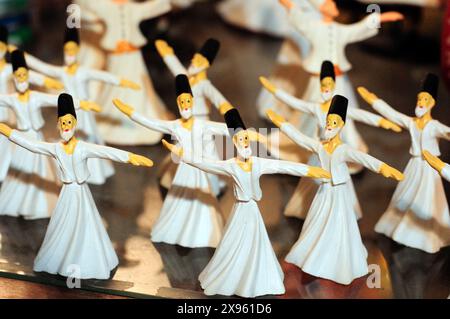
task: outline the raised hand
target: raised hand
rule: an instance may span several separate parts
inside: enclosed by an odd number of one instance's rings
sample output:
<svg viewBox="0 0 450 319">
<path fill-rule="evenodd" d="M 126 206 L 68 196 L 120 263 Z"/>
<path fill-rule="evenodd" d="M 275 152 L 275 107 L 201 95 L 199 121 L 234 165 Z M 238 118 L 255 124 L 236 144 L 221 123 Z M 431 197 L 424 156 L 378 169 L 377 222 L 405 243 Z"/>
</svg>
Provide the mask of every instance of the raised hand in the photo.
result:
<svg viewBox="0 0 450 319">
<path fill-rule="evenodd" d="M 52 78 L 46 77 L 44 79 L 44 86 L 48 89 L 60 90 L 64 89 L 64 84 L 59 81 Z"/>
<path fill-rule="evenodd" d="M 155 42 L 155 46 L 160 56 L 164 57 L 168 55 L 174 55 L 174 51 L 172 47 L 168 45 L 168 44 L 166 41 L 162 40 L 156 40 Z"/>
<path fill-rule="evenodd" d="M 139 166 L 152 167 L 153 165 L 153 161 L 148 158 L 137 154 L 131 153 L 129 153 L 129 158 L 128 162 L 131 164 L 135 166 Z"/>
<path fill-rule="evenodd" d="M 134 111 L 134 109 L 130 106 L 124 103 L 120 100 L 119 99 L 115 99 L 114 98 L 113 103 L 116 107 L 117 108 L 123 113 L 128 116 L 131 116 Z"/>
<path fill-rule="evenodd" d="M 384 163 L 382 165 L 379 173 L 385 177 L 394 179 L 398 181 L 402 181 L 404 179 L 404 175 L 401 172 L 394 168 Z"/>
<path fill-rule="evenodd" d="M 387 130 L 391 130 L 398 133 L 402 131 L 401 127 L 400 127 L 394 123 L 384 118 L 383 117 L 380 121 L 379 126 Z"/>
<path fill-rule="evenodd" d="M 141 88 L 142 87 L 138 84 L 130 80 L 126 79 L 121 79 L 120 84 L 121 87 L 128 88 L 135 90 L 140 90 Z"/>
<path fill-rule="evenodd" d="M 378 98 L 376 95 L 369 91 L 364 87 L 361 86 L 357 88 L 357 90 L 360 95 L 368 104 L 373 105 L 373 104 Z"/>
<path fill-rule="evenodd" d="M 309 168 L 306 176 L 308 177 L 315 178 L 321 178 L 330 179 L 331 177 L 331 173 L 319 167 L 310 166 Z"/>
<path fill-rule="evenodd" d="M 165 147 L 172 153 L 176 155 L 177 157 L 182 158 L 183 154 L 183 149 L 175 145 L 168 142 L 164 139 L 163 138 L 162 142 Z"/>
<path fill-rule="evenodd" d="M 271 121 L 278 127 L 281 127 L 282 124 L 286 122 L 285 118 L 277 113 L 271 109 L 268 109 L 266 112 L 266 114 Z"/>
<path fill-rule="evenodd" d="M 269 81 L 266 77 L 260 76 L 259 79 L 264 88 L 272 94 L 276 94 L 275 93 L 277 89 L 275 85 Z"/>
<path fill-rule="evenodd" d="M 445 163 L 437 157 L 433 155 L 428 151 L 427 152 L 426 150 L 422 152 L 422 154 L 424 158 L 429 164 L 432 167 L 440 173 L 441 173 L 445 166 Z"/>
<path fill-rule="evenodd" d="M 80 108 L 86 111 L 92 111 L 98 113 L 102 111 L 102 109 L 99 105 L 94 102 L 88 101 L 80 101 Z"/>
</svg>

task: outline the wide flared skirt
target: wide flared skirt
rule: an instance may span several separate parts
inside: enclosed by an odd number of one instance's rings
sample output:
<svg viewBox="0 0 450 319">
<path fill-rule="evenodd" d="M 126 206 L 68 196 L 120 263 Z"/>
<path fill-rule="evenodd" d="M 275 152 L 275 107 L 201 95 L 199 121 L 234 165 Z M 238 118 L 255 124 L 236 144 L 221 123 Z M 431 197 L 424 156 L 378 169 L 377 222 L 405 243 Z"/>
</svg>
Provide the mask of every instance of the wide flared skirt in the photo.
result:
<svg viewBox="0 0 450 319">
<path fill-rule="evenodd" d="M 177 170 L 174 180 L 165 199 L 158 219 L 154 225 L 151 234 L 151 238 L 153 242 L 163 242 L 171 244 L 177 244 L 186 247 L 194 248 L 201 247 L 216 247 L 222 238 L 223 230 L 223 222 L 218 203 L 216 197 L 212 194 L 208 178 L 204 172 L 196 168 L 190 166 L 184 163 L 180 163 Z"/>
<path fill-rule="evenodd" d="M 199 280 L 206 295 L 237 295 L 243 297 L 255 297 L 265 295 L 276 295 L 283 294 L 285 290 L 283 283 L 284 275 L 273 249 L 258 207 L 256 202 L 252 200 L 248 202 L 238 202 L 234 205 L 232 214 L 227 224 L 224 235 L 211 260 L 200 275 Z"/>
<path fill-rule="evenodd" d="M 104 140 L 109 144 L 124 145 L 153 145 L 159 143 L 163 135 L 158 132 L 149 130 L 133 122 L 126 116 L 116 109 L 112 102 L 112 100 L 117 98 L 132 106 L 137 112 L 148 118 L 168 119 L 170 117 L 161 100 L 157 94 L 150 78 L 140 51 L 134 51 L 129 53 L 117 54 L 109 54 L 107 61 L 107 71 L 120 77 L 134 81 L 141 86 L 141 90 L 133 90 L 109 85 L 104 87 L 100 100 L 100 103 L 104 109 L 102 113 L 97 116 L 99 130 Z"/>
<path fill-rule="evenodd" d="M 0 215 L 5 215 L 17 217 L 22 216 L 27 219 L 49 218 L 55 206 L 59 189 L 59 184 L 56 179 L 55 164 L 53 160 L 49 157 L 33 153 L 19 146 L 15 146 L 7 176 L 2 184 L 0 191 Z M 27 137 L 37 140 L 42 140 L 42 136 L 40 132 L 30 130 L 22 133 Z"/>
<path fill-rule="evenodd" d="M 429 253 L 435 253 L 444 247 L 450 245 L 450 220 L 448 204 L 445 193 L 441 177 L 429 164 L 420 157 L 413 157 L 409 162 L 404 172 L 405 178 L 398 185 L 391 202 L 387 210 L 382 216 L 375 227 L 375 231 L 385 235 L 406 246 L 422 250 Z"/>
<path fill-rule="evenodd" d="M 367 251 L 363 244 L 359 230 L 354 209 L 354 203 L 348 196 L 348 187 L 344 184 L 334 186 L 329 183 L 324 183 L 320 187 L 308 213 L 299 238 L 285 258 L 287 262 L 297 265 L 303 271 L 316 277 L 328 279 L 341 284 L 349 284 L 355 279 L 368 274 Z"/>
<path fill-rule="evenodd" d="M 86 183 L 81 184 L 73 183 L 63 185 L 59 198 L 52 217 L 51 217 L 43 243 L 34 262 L 34 271 L 55 274 L 59 274 L 63 276 L 82 279 L 108 279 L 112 270 L 118 265 L 118 258 L 114 250 L 109 237 L 105 229 L 88 186 Z"/>
</svg>

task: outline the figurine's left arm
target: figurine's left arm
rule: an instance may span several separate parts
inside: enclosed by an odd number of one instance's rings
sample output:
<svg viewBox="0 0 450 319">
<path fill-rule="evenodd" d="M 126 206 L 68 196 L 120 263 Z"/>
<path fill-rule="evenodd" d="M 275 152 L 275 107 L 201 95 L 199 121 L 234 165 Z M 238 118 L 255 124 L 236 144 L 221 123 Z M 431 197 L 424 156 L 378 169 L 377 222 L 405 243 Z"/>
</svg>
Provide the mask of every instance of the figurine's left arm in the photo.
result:
<svg viewBox="0 0 450 319">
<path fill-rule="evenodd" d="M 297 163 L 288 161 L 260 158 L 262 169 L 262 174 L 285 174 L 295 176 L 303 177 L 303 176 L 315 178 L 324 178 L 328 179 L 331 178 L 331 174 L 322 168 L 310 166 L 302 163 Z"/>
<path fill-rule="evenodd" d="M 204 95 L 219 111 L 222 115 L 232 107 L 230 103 L 228 101 L 216 87 L 209 81 L 207 81 L 205 86 L 204 87 Z"/>
<path fill-rule="evenodd" d="M 450 127 L 447 126 L 439 122 L 437 122 L 437 127 L 436 125 L 437 133 L 437 137 L 440 138 L 447 140 L 450 140 Z"/>
</svg>

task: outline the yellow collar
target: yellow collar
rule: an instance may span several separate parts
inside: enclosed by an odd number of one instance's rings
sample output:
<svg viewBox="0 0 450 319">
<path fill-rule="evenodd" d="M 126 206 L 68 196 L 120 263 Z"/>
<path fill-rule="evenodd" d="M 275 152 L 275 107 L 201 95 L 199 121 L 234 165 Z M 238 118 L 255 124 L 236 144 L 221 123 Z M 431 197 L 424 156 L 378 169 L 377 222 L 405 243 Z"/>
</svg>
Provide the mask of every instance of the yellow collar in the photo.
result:
<svg viewBox="0 0 450 319">
<path fill-rule="evenodd" d="M 235 160 L 236 162 L 243 171 L 247 172 L 251 172 L 252 170 L 252 157 L 250 157 L 248 161 L 244 161 L 246 162 L 239 160 L 236 156 Z"/>
<path fill-rule="evenodd" d="M 417 128 L 422 131 L 426 126 L 432 119 L 431 115 L 429 114 L 430 115 L 426 115 L 421 118 L 414 118 L 414 122 L 415 122 Z"/>
<path fill-rule="evenodd" d="M 194 118 L 195 117 L 191 116 L 192 117 L 187 120 L 185 120 L 181 118 L 179 120 L 182 127 L 189 131 L 191 131 L 194 123 Z"/>
<path fill-rule="evenodd" d="M 320 108 L 321 106 L 321 110 L 325 113 L 328 113 L 331 103 L 331 100 L 321 103 Z"/>
<path fill-rule="evenodd" d="M 74 152 L 76 146 L 78 142 L 78 141 L 75 137 L 71 137 L 73 138 L 68 142 L 67 143 L 61 142 L 62 147 L 65 153 L 69 155 L 72 155 Z"/>
<path fill-rule="evenodd" d="M 29 101 L 29 99 L 31 91 L 29 90 L 28 90 L 24 93 L 18 93 L 18 99 L 20 102 L 25 103 Z"/>
<path fill-rule="evenodd" d="M 79 66 L 78 63 L 76 63 L 70 66 L 66 66 L 65 68 L 65 72 L 70 75 L 74 75 L 77 71 Z"/>
<path fill-rule="evenodd" d="M 330 141 L 323 141 L 322 144 L 326 152 L 331 155 L 337 148 L 339 146 L 343 143 L 342 142 L 338 134 L 336 137 L 335 137 Z"/>
<path fill-rule="evenodd" d="M 193 86 L 206 79 L 207 79 L 207 74 L 206 70 L 205 70 L 193 76 L 190 76 L 189 79 L 190 85 Z"/>
</svg>

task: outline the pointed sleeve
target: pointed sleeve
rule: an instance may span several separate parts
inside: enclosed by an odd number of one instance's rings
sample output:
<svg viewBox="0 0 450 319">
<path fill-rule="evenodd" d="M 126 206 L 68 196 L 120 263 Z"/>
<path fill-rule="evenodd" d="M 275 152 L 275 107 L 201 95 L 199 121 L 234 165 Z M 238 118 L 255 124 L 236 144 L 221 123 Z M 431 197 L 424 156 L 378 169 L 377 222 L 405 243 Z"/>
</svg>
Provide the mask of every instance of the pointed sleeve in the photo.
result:
<svg viewBox="0 0 450 319">
<path fill-rule="evenodd" d="M 170 54 L 163 57 L 162 57 L 164 62 L 169 69 L 173 76 L 177 76 L 179 74 L 183 74 L 187 75 L 187 71 L 180 61 L 179 60 L 177 56 L 173 54 Z"/>
<path fill-rule="evenodd" d="M 87 73 L 87 79 L 89 80 L 93 80 L 117 86 L 120 85 L 121 79 L 117 76 L 111 73 L 104 71 L 92 69 L 87 69 L 83 70 Z"/>
<path fill-rule="evenodd" d="M 215 108 L 219 109 L 219 107 L 225 103 L 229 103 L 225 97 L 222 94 L 210 81 L 206 81 L 204 88 L 204 95 L 212 104 Z"/>
</svg>

